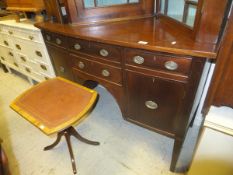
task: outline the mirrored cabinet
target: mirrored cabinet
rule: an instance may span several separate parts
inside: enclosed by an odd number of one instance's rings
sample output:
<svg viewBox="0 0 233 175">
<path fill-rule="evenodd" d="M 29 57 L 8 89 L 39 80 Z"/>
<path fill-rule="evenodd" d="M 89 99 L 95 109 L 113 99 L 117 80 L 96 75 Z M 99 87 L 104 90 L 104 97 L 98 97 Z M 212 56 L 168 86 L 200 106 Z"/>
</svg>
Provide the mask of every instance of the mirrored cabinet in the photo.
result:
<svg viewBox="0 0 233 175">
<path fill-rule="evenodd" d="M 161 0 L 161 2 L 160 13 L 161 13 L 178 21 L 188 26 L 193 27 L 194 25 L 197 9 L 198 4 L 198 0 Z"/>
</svg>

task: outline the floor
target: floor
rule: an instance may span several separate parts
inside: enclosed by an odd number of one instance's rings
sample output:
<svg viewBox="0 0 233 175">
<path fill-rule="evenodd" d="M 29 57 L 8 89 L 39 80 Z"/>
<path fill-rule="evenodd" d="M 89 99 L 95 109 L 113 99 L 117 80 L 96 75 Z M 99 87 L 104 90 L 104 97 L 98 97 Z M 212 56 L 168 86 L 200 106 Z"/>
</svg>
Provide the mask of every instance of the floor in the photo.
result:
<svg viewBox="0 0 233 175">
<path fill-rule="evenodd" d="M 90 146 L 73 139 L 71 140 L 74 150 L 75 158 L 78 168 L 78 174 L 87 175 L 171 175 L 175 175 L 178 173 L 170 173 L 169 168 L 172 152 L 173 140 L 171 139 L 125 121 L 122 117 L 119 109 L 114 99 L 102 86 L 96 88 L 100 95 L 99 101 L 95 109 L 85 121 L 76 128 L 84 137 L 101 142 L 101 146 Z M 12 175 L 72 175 L 72 170 L 68 151 L 64 138 L 59 145 L 52 150 L 45 152 L 42 149 L 54 141 L 55 135 L 50 137 L 46 136 L 40 131 L 9 108 L 9 105 L 14 98 L 31 86 L 25 77 L 15 74 L 4 73 L 0 67 L 0 136 L 4 141 L 3 146 L 8 154 Z M 185 169 L 190 162 L 192 153 L 198 130 L 198 124 L 195 124 L 188 134 L 188 138 L 185 142 L 181 156 L 178 165 L 179 169 Z"/>
</svg>

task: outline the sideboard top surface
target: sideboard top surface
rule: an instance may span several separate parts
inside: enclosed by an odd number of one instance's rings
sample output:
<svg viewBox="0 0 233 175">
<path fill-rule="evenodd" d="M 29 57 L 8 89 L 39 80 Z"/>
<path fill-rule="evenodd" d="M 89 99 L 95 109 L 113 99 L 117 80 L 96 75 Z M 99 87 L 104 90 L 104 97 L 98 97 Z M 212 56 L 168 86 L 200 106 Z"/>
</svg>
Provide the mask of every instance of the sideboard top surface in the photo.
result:
<svg viewBox="0 0 233 175">
<path fill-rule="evenodd" d="M 134 20 L 120 21 L 108 23 L 95 24 L 87 25 L 76 25 L 62 24 L 49 22 L 45 22 L 34 24 L 38 27 L 45 30 L 77 38 L 84 39 L 118 45 L 122 46 L 135 48 L 144 49 L 151 51 L 156 51 L 169 53 L 201 57 L 208 58 L 215 58 L 216 54 L 215 49 L 216 45 L 207 42 L 205 43 L 196 42 L 190 33 L 190 31 L 183 28 L 178 25 L 172 25 L 163 18 L 159 19 L 152 17 L 150 18 L 146 18 Z M 148 42 L 145 45 L 143 42 Z M 140 43 L 140 41 L 144 41 Z"/>
</svg>

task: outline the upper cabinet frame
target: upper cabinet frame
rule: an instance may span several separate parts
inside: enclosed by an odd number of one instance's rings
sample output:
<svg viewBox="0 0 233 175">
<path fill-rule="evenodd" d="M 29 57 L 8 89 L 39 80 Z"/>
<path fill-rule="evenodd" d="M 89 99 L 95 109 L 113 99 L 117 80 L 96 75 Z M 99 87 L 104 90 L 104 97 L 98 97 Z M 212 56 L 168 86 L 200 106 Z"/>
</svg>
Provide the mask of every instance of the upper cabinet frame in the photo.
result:
<svg viewBox="0 0 233 175">
<path fill-rule="evenodd" d="M 141 0 L 137 3 L 133 3 L 118 5 L 106 6 L 94 8 L 86 8 L 85 9 L 83 0 L 66 0 L 65 4 L 69 12 L 69 22 L 73 24 L 76 23 L 91 23 L 109 20 L 118 20 L 122 18 L 133 18 L 146 17 L 153 16 L 154 14 L 154 0 Z"/>
</svg>

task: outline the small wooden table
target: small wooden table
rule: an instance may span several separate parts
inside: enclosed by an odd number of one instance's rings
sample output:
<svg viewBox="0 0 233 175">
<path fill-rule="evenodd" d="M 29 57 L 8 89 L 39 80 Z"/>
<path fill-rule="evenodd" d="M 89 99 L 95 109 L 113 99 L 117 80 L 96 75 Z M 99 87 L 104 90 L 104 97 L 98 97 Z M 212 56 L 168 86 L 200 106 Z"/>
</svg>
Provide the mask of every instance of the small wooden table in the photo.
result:
<svg viewBox="0 0 233 175">
<path fill-rule="evenodd" d="M 70 141 L 70 137 L 71 135 L 83 142 L 93 145 L 99 145 L 99 142 L 95 142 L 85 139 L 71 126 L 80 122 L 88 115 L 86 115 L 93 107 L 97 99 L 98 95 L 96 91 L 92 90 L 80 85 L 59 77 L 42 82 L 33 87 L 15 99 L 10 106 L 14 110 L 31 123 L 38 128 L 43 132 L 48 135 L 55 133 L 57 133 L 57 138 L 55 142 L 49 146 L 45 147 L 44 150 L 49 150 L 56 146 L 60 141 L 62 136 L 65 136 L 70 154 L 73 170 L 74 174 L 76 174 L 76 167 L 71 144 Z"/>
</svg>

